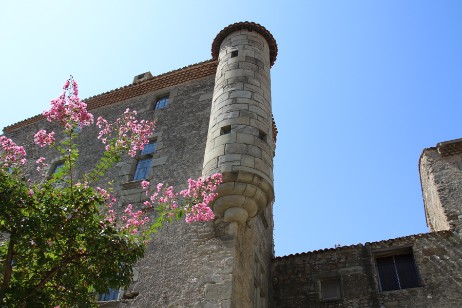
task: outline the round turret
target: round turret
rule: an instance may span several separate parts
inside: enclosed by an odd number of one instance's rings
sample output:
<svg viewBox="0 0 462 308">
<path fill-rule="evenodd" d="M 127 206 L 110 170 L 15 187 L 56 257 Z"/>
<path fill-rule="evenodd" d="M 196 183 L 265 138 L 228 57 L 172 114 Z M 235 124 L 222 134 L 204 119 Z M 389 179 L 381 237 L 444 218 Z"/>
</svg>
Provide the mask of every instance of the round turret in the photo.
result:
<svg viewBox="0 0 462 308">
<path fill-rule="evenodd" d="M 214 213 L 226 221 L 242 223 L 261 212 L 274 199 L 273 180 L 273 155 L 275 146 L 271 106 L 271 93 L 270 68 L 276 59 L 277 45 L 271 33 L 259 24 L 248 22 L 231 24 L 219 33 L 212 44 L 212 57 L 218 61 L 203 169 L 203 174 L 208 175 L 218 172 L 222 172 L 224 181 L 218 190 L 219 196 L 213 205 Z"/>
</svg>

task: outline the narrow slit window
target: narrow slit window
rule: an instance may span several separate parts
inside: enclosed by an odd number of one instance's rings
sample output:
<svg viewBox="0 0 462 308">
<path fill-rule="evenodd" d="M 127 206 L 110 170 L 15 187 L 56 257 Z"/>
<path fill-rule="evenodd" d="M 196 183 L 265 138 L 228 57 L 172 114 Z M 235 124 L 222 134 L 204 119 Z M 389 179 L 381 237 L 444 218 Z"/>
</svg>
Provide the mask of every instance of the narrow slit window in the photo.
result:
<svg viewBox="0 0 462 308">
<path fill-rule="evenodd" d="M 267 138 L 267 134 L 261 130 L 259 130 L 259 139 L 261 139 L 261 140 L 266 142 Z"/>
<path fill-rule="evenodd" d="M 227 126 L 222 127 L 220 131 L 220 135 L 223 135 L 231 133 L 231 125 L 227 125 Z"/>
<path fill-rule="evenodd" d="M 155 154 L 156 148 L 156 142 L 154 139 L 144 146 L 143 150 L 141 150 L 137 159 L 135 171 L 133 175 L 133 181 L 141 180 L 143 179 L 147 179 L 149 175 L 152 159 L 154 152 Z"/>
</svg>

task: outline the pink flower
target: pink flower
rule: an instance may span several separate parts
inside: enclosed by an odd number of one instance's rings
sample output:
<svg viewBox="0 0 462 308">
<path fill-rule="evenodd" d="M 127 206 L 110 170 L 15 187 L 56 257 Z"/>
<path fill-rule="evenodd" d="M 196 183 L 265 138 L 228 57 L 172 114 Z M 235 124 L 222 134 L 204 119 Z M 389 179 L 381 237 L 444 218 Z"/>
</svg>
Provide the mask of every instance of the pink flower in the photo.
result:
<svg viewBox="0 0 462 308">
<path fill-rule="evenodd" d="M 47 134 L 48 133 L 44 130 L 39 130 L 34 136 L 34 142 L 41 147 L 48 146 L 54 143 L 55 140 L 54 135 L 55 134 L 53 131 Z"/>
<path fill-rule="evenodd" d="M 151 184 L 147 181 L 143 180 L 141 183 L 142 188 L 145 189 L 149 188 L 149 184 Z"/>
<path fill-rule="evenodd" d="M 93 115 L 87 111 L 87 104 L 80 100 L 78 96 L 78 85 L 72 77 L 64 83 L 63 87 L 64 91 L 59 98 L 52 100 L 50 110 L 42 112 L 44 117 L 51 122 L 56 121 L 68 131 L 72 131 L 74 128 L 79 127 L 88 126 L 93 123 Z"/>
<path fill-rule="evenodd" d="M 149 138 L 152 134 L 155 127 L 155 122 L 143 120 L 139 121 L 136 118 L 136 111 L 131 111 L 128 108 L 121 117 L 117 119 L 114 123 L 110 123 L 102 117 L 98 117 L 97 121 L 97 125 L 100 130 L 98 137 L 104 145 L 106 143 L 106 151 L 114 150 L 115 151 L 128 151 L 128 154 L 132 157 L 136 156 L 138 151 L 143 149 L 145 144 L 149 143 Z"/>
<path fill-rule="evenodd" d="M 11 167 L 17 165 L 23 165 L 26 163 L 26 159 L 24 157 L 26 153 L 23 147 L 19 146 L 10 139 L 4 136 L 0 136 L 0 167 Z"/>
</svg>

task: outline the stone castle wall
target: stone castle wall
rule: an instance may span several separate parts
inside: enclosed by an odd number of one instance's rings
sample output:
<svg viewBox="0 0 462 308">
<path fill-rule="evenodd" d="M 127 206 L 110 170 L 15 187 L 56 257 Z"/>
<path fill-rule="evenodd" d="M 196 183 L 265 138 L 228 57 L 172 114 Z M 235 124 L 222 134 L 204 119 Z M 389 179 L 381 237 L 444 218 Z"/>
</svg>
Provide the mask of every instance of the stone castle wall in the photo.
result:
<svg viewBox="0 0 462 308">
<path fill-rule="evenodd" d="M 272 267 L 273 300 L 271 306 L 280 308 L 289 307 L 375 307 L 379 308 L 402 307 L 460 307 L 462 303 L 462 239 L 450 231 L 436 232 L 359 245 L 342 247 L 276 258 L 273 262 Z M 386 291 L 380 291 L 379 280 L 377 272 L 376 258 L 385 254 L 390 255 L 402 253 L 404 250 L 413 254 L 419 277 L 419 286 L 400 290 Z M 340 287 L 340 298 L 329 300 L 323 299 L 322 290 L 323 281 L 338 280 Z"/>
<path fill-rule="evenodd" d="M 425 149 L 421 157 L 419 166 L 421 179 L 423 196 L 426 212 L 427 224 L 431 231 L 435 231 L 452 229 L 462 235 L 462 154 L 445 155 L 441 155 L 436 147 L 435 148 Z"/>
</svg>

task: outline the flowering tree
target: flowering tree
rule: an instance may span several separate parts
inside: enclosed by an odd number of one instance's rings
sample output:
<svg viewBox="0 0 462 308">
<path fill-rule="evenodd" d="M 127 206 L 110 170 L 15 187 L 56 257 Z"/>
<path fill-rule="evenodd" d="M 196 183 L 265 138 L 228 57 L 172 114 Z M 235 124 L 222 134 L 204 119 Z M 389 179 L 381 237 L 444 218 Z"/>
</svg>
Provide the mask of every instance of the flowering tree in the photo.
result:
<svg viewBox="0 0 462 308">
<path fill-rule="evenodd" d="M 136 119 L 136 112 L 128 110 L 112 124 L 100 117 L 96 120 L 100 131 L 97 138 L 105 145 L 105 151 L 93 170 L 80 179 L 75 179 L 75 163 L 78 158 L 78 148 L 75 142 L 78 135 L 75 131 L 91 125 L 94 120 L 85 103 L 79 99 L 77 83 L 71 78 L 65 83 L 62 95 L 51 102 L 51 109 L 42 113 L 48 121 L 56 123 L 63 129 L 64 138 L 58 143 L 54 133 L 41 130 L 34 135 L 34 142 L 41 147 L 50 147 L 58 151 L 64 160 L 64 166 L 50 177 L 46 171 L 48 165 L 45 158 L 41 157 L 34 162 L 27 161 L 25 149 L 4 136 L 0 136 L 0 231 L 6 238 L 0 245 L 0 269 L 3 274 L 0 286 L 1 306 L 19 307 L 56 306 L 95 306 L 95 294 L 105 292 L 110 288 L 126 287 L 131 282 L 133 265 L 142 257 L 149 239 L 164 223 L 183 217 L 189 223 L 214 219 L 214 214 L 208 205 L 216 198 L 216 189 L 222 180 L 220 174 L 195 181 L 190 178 L 188 188 L 176 193 L 172 187 L 161 183 L 151 188 L 149 181 L 143 181 L 139 184 L 146 193 L 146 201 L 140 205 L 128 204 L 123 210 L 116 210 L 113 206 L 117 200 L 109 188 L 94 187 L 96 182 L 127 152 L 132 157 L 147 144 L 154 127 L 154 122 Z M 32 183 L 25 178 L 25 167 L 31 163 L 42 177 L 41 183 Z M 149 215 L 154 209 L 157 215 Z"/>
</svg>

